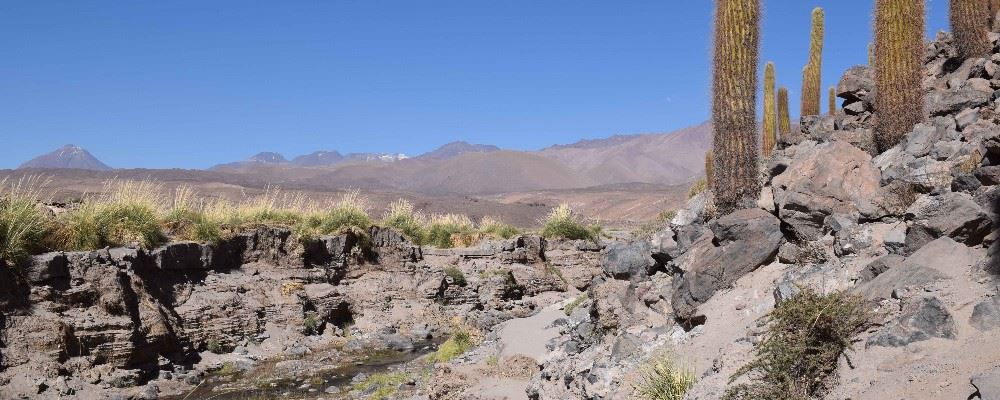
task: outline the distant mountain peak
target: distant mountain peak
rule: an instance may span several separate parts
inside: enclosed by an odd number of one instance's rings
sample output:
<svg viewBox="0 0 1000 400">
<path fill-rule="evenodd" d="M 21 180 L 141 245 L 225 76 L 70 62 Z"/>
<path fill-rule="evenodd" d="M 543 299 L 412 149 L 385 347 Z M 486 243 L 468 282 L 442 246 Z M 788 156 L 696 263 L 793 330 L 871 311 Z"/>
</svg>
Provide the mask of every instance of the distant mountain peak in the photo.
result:
<svg viewBox="0 0 1000 400">
<path fill-rule="evenodd" d="M 425 159 L 450 159 L 466 153 L 484 153 L 502 150 L 498 147 L 493 145 L 475 144 L 471 144 L 465 141 L 453 141 L 442 146 L 432 151 L 419 156 L 416 158 Z"/>
<path fill-rule="evenodd" d="M 274 164 L 283 164 L 289 161 L 282 155 L 278 153 L 274 152 L 261 152 L 249 158 L 247 161 L 263 163 Z"/>
<path fill-rule="evenodd" d="M 67 144 L 53 151 L 29 160 L 18 167 L 20 169 L 30 168 L 51 169 L 78 169 L 104 171 L 112 169 L 81 147 L 71 144 Z"/>
<path fill-rule="evenodd" d="M 308 154 L 297 156 L 291 161 L 291 165 L 305 167 L 332 166 L 344 160 L 344 156 L 340 153 L 336 151 L 323 151 L 321 150 Z"/>
</svg>

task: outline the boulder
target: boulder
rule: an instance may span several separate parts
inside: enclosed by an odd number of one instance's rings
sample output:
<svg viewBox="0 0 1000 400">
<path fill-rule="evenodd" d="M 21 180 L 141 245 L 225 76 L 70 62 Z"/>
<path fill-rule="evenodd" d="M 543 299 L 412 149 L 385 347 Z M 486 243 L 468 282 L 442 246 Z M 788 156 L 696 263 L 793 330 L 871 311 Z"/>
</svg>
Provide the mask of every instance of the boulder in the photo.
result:
<svg viewBox="0 0 1000 400">
<path fill-rule="evenodd" d="M 745 209 L 733 213 L 714 221 L 711 225 L 712 235 L 704 235 L 691 249 L 675 261 L 683 274 L 675 282 L 675 289 L 672 295 L 672 302 L 677 318 L 685 320 L 689 320 L 696 316 L 697 307 L 712 297 L 717 291 L 731 286 L 738 279 L 768 262 L 774 258 L 783 239 L 779 220 L 769 213 L 759 209 Z"/>
<path fill-rule="evenodd" d="M 957 327 L 951 314 L 942 302 L 937 297 L 929 296 L 914 299 L 905 303 L 901 315 L 868 341 L 868 346 L 901 347 L 916 342 L 928 340 L 935 338 L 955 339 Z"/>
<path fill-rule="evenodd" d="M 989 331 L 1000 327 L 1000 297 L 995 296 L 987 299 L 977 304 L 974 308 L 969 321 L 970 325 L 982 331 Z"/>
<path fill-rule="evenodd" d="M 965 273 L 983 257 L 982 250 L 970 248 L 947 237 L 942 237 L 929 243 L 907 258 L 897 267 L 893 267 L 882 273 L 867 283 L 863 283 L 855 287 L 854 291 L 874 300 L 904 297 L 909 293 L 918 293 L 931 289 L 940 281 L 954 278 Z"/>
<path fill-rule="evenodd" d="M 868 66 L 858 65 L 850 68 L 845 72 L 838 84 L 836 89 L 837 93 L 837 97 L 843 98 L 845 106 L 853 103 L 866 101 L 875 88 L 874 84 L 873 69 Z"/>
<path fill-rule="evenodd" d="M 875 220 L 885 212 L 873 200 L 879 197 L 881 176 L 878 170 L 873 166 L 871 156 L 865 152 L 846 143 L 835 141 L 817 146 L 812 150 L 793 159 L 786 170 L 774 178 L 772 184 L 780 218 L 801 240 L 816 240 L 824 233 L 824 218 L 834 214 L 859 215 Z"/>
<path fill-rule="evenodd" d="M 946 90 L 936 90 L 929 93 L 926 97 L 925 104 L 926 112 L 933 116 L 953 114 L 965 109 L 977 107 L 982 105 L 989 101 L 993 91 L 990 87 L 989 82 L 979 78 L 974 78 L 967 81 L 959 87 Z"/>
<path fill-rule="evenodd" d="M 912 221 L 907 232 L 907 251 L 911 253 L 917 250 L 928 242 L 942 236 L 947 236 L 967 245 L 972 246 L 980 244 L 985 236 L 992 231 L 992 222 L 988 214 L 976 203 L 971 195 L 964 193 L 949 192 L 938 196 L 922 195 L 906 210 L 906 218 Z"/>
<path fill-rule="evenodd" d="M 616 279 L 637 281 L 647 279 L 650 274 L 655 270 L 657 264 L 651 255 L 650 243 L 643 241 L 635 241 L 633 242 L 615 242 L 607 247 L 602 264 L 605 274 Z"/>
<path fill-rule="evenodd" d="M 975 388 L 977 396 L 973 395 L 969 397 L 969 399 L 992 400 L 1000 400 L 1000 366 L 989 371 L 978 374 L 972 377 L 970 380 L 971 385 Z"/>
<path fill-rule="evenodd" d="M 202 244 L 195 242 L 172 242 L 153 250 L 151 254 L 155 264 L 159 268 L 165 270 L 201 270 L 214 268 L 214 264 L 216 251 L 212 246 Z"/>
</svg>

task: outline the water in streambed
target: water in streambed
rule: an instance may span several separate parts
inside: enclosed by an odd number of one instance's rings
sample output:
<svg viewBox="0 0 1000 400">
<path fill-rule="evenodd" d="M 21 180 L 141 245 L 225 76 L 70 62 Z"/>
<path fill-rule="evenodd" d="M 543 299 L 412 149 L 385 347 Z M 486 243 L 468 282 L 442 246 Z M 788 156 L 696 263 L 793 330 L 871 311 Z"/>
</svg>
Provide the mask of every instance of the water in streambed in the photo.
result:
<svg viewBox="0 0 1000 400">
<path fill-rule="evenodd" d="M 345 398 L 352 389 L 354 377 L 360 374 L 368 375 L 381 373 L 394 372 L 394 367 L 403 365 L 433 351 L 435 347 L 432 343 L 425 343 L 410 352 L 384 351 L 354 358 L 336 365 L 316 367 L 312 366 L 294 372 L 277 375 L 273 372 L 280 361 L 264 361 L 244 373 L 229 375 L 212 374 L 194 389 L 182 395 L 161 397 L 161 400 L 249 400 L 282 399 L 329 400 Z"/>
</svg>

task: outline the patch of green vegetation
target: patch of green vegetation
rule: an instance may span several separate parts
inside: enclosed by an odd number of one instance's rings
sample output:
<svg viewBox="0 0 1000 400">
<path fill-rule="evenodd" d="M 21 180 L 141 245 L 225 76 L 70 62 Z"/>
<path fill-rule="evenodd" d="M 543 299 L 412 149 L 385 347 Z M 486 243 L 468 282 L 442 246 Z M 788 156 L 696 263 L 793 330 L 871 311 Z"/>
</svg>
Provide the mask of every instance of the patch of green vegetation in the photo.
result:
<svg viewBox="0 0 1000 400">
<path fill-rule="evenodd" d="M 494 354 L 487 357 L 486 362 L 487 365 L 491 367 L 497 367 L 499 364 L 499 358 L 498 356 Z"/>
<path fill-rule="evenodd" d="M 852 339 L 870 326 L 873 315 L 862 297 L 844 292 L 821 294 L 810 288 L 804 288 L 787 300 L 779 303 L 767 317 L 767 328 L 762 341 L 754 348 L 754 359 L 731 376 L 730 383 L 746 375 L 751 382 L 732 386 L 728 389 L 723 398 L 729 400 L 770 399 L 807 400 L 822 398 L 836 382 L 838 358 L 851 348 Z"/>
<path fill-rule="evenodd" d="M 87 201 L 77 209 L 65 214 L 59 221 L 59 226 L 56 232 L 57 241 L 61 244 L 60 248 L 67 250 L 90 250 L 108 247 L 135 245 L 149 249 L 166 242 L 167 238 L 162 230 L 155 200 L 139 193 L 148 189 L 139 184 L 122 186 L 118 191 L 97 200 Z"/>
<path fill-rule="evenodd" d="M 567 204 L 562 204 L 551 210 L 549 214 L 540 222 L 543 224 L 541 235 L 546 238 L 561 238 L 573 240 L 585 240 L 596 241 L 599 239 L 601 232 L 600 226 L 595 224 L 587 227 Z"/>
<path fill-rule="evenodd" d="M 36 251 L 39 247 L 48 230 L 49 219 L 36 203 L 40 195 L 40 191 L 46 183 L 38 178 L 23 178 L 16 183 L 8 185 L 5 180 L 0 180 L 0 259 L 18 263 Z"/>
<path fill-rule="evenodd" d="M 439 347 L 433 358 L 437 362 L 447 362 L 467 352 L 473 345 L 471 335 L 467 332 L 461 330 L 456 332 L 446 341 Z"/>
<path fill-rule="evenodd" d="M 589 298 L 588 292 L 584 292 L 579 295 L 572 301 L 564 307 L 564 313 L 568 316 L 572 314 L 573 310 Z"/>
<path fill-rule="evenodd" d="M 472 222 L 466 216 L 454 214 L 447 214 L 432 217 L 424 232 L 425 232 L 424 243 L 439 248 L 450 248 L 458 246 L 467 246 L 472 244 L 476 240 L 475 233 Z"/>
<path fill-rule="evenodd" d="M 241 372 L 233 363 L 229 362 L 224 362 L 220 369 L 214 372 L 215 375 L 220 376 L 234 376 L 240 374 Z"/>
<path fill-rule="evenodd" d="M 316 313 L 311 312 L 306 314 L 305 318 L 303 320 L 303 326 L 306 334 L 311 335 L 320 334 L 319 329 L 321 325 L 321 322 Z"/>
<path fill-rule="evenodd" d="M 220 354 L 222 353 L 222 347 L 220 343 L 215 339 L 208 339 L 205 343 L 205 349 L 211 353 Z"/>
<path fill-rule="evenodd" d="M 708 190 L 708 182 L 706 178 L 702 177 L 693 183 L 688 192 L 688 198 L 692 198 L 705 191 Z"/>
<path fill-rule="evenodd" d="M 520 230 L 512 225 L 504 223 L 492 217 L 485 217 L 480 221 L 479 228 L 479 232 L 485 236 L 500 239 L 509 239 L 521 233 Z"/>
<path fill-rule="evenodd" d="M 635 393 L 638 398 L 649 400 L 682 400 L 689 389 L 695 384 L 696 380 L 694 373 L 687 369 L 677 366 L 675 360 L 669 355 L 665 354 L 653 358 L 645 365 L 640 368 L 641 380 Z"/>
<path fill-rule="evenodd" d="M 356 390 L 365 392 L 372 391 L 367 399 L 380 400 L 384 400 L 390 398 L 397 393 L 399 386 L 411 381 L 412 379 L 406 372 L 398 372 L 396 373 L 380 373 L 372 374 L 362 381 L 357 383 L 352 387 Z"/>
<path fill-rule="evenodd" d="M 420 215 L 416 213 L 412 204 L 405 200 L 400 199 L 390 204 L 388 209 L 382 219 L 381 224 L 398 230 L 416 244 L 422 244 L 424 240 L 424 232 Z"/>
<path fill-rule="evenodd" d="M 467 281 L 465 276 L 459 268 L 451 266 L 444 269 L 444 272 L 447 277 L 451 278 L 456 285 L 463 286 L 467 286 Z"/>
</svg>

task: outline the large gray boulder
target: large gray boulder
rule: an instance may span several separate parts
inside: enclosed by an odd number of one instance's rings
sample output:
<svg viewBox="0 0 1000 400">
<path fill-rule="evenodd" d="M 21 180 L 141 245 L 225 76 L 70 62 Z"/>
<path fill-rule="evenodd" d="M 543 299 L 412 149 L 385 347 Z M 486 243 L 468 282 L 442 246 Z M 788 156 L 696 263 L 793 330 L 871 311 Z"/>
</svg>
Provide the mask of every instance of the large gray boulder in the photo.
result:
<svg viewBox="0 0 1000 400">
<path fill-rule="evenodd" d="M 883 272 L 870 281 L 856 286 L 854 290 L 873 300 L 886 299 L 893 297 L 906 297 L 911 293 L 920 293 L 932 289 L 941 281 L 955 278 L 968 272 L 983 256 L 983 250 L 970 248 L 948 237 L 942 237 L 927 244 L 906 259 L 902 263 Z"/>
<path fill-rule="evenodd" d="M 1000 400 L 1000 366 L 989 371 L 973 376 L 970 381 L 971 385 L 975 388 L 978 397 L 972 396 L 968 397 L 971 399 L 990 400 Z"/>
<path fill-rule="evenodd" d="M 929 93 L 926 98 L 925 102 L 926 112 L 933 116 L 953 114 L 965 109 L 981 106 L 989 101 L 993 92 L 988 81 L 980 78 L 974 78 L 966 81 L 959 87 L 947 90 L 936 90 Z"/>
<path fill-rule="evenodd" d="M 711 232 L 704 235 L 684 254 L 675 261 L 682 272 L 680 278 L 675 280 L 675 289 L 671 299 L 676 316 L 681 319 L 688 320 L 696 316 L 697 307 L 711 298 L 717 291 L 729 287 L 741 277 L 770 261 L 774 258 L 783 239 L 779 220 L 768 212 L 758 209 L 747 209 L 732 213 L 717 220 L 710 224 Z"/>
<path fill-rule="evenodd" d="M 852 67 L 845 72 L 838 84 L 836 89 L 837 93 L 837 97 L 843 98 L 845 106 L 858 102 L 863 102 L 868 101 L 869 96 L 874 90 L 874 80 L 872 67 L 858 65 Z"/>
<path fill-rule="evenodd" d="M 912 299 L 904 305 L 902 313 L 898 318 L 869 340 L 868 346 L 901 347 L 916 342 L 937 338 L 954 339 L 956 335 L 956 327 L 955 322 L 951 314 L 942 302 L 935 296 Z"/>
<path fill-rule="evenodd" d="M 792 160 L 784 171 L 773 179 L 772 184 L 780 218 L 802 240 L 815 240 L 823 235 L 825 217 L 836 214 L 863 216 L 874 220 L 883 214 L 883 209 L 874 202 L 879 197 L 881 176 L 877 168 L 873 167 L 871 156 L 858 148 L 839 141 L 819 145 Z"/>
<path fill-rule="evenodd" d="M 657 264 L 651 255 L 651 247 L 649 242 L 641 241 L 633 242 L 617 242 L 612 244 L 607 247 L 602 265 L 605 273 L 610 276 L 616 279 L 637 281 L 646 279 L 655 269 Z"/>
<path fill-rule="evenodd" d="M 979 303 L 973 308 L 973 312 L 969 320 L 970 325 L 982 331 L 989 331 L 1000 327 L 1000 297 L 991 297 Z"/>
<path fill-rule="evenodd" d="M 970 246 L 978 245 L 992 229 L 992 222 L 988 214 L 976 203 L 970 194 L 949 192 L 938 196 L 922 195 L 907 209 L 906 216 L 911 222 L 907 235 L 906 247 L 908 252 L 912 253 L 930 241 L 942 236 L 946 236 Z"/>
</svg>

